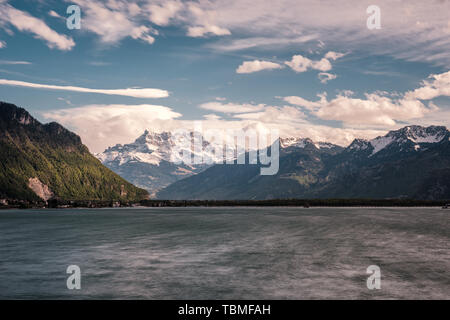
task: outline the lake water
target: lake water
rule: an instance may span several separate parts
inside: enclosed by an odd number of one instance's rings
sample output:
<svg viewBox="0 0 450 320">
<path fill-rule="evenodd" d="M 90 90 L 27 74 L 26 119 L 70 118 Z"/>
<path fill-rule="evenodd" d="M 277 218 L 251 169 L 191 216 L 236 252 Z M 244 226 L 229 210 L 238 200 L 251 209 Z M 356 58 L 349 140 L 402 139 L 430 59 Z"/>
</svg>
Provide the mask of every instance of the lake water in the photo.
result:
<svg viewBox="0 0 450 320">
<path fill-rule="evenodd" d="M 129 208 L 107 209 L 21 210 L 0 211 L 0 298 L 27 299 L 225 299 L 425 299 L 431 298 L 450 299 L 450 211 L 437 208 L 254 208 Z M 78 265 L 81 270 L 81 290 L 69 290 L 66 285 L 68 265 Z M 381 290 L 368 290 L 366 268 L 375 264 L 381 268 Z"/>
</svg>

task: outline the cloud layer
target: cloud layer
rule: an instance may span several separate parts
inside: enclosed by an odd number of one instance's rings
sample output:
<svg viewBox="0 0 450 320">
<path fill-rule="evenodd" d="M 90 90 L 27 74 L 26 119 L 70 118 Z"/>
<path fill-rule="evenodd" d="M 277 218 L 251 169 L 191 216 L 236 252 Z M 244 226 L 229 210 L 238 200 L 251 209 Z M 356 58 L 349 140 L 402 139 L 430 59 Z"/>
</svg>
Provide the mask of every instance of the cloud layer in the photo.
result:
<svg viewBox="0 0 450 320">
<path fill-rule="evenodd" d="M 201 104 L 199 108 L 214 112 L 203 117 L 202 124 L 203 128 L 224 130 L 229 129 L 256 128 L 278 129 L 282 137 L 291 136 L 311 138 L 316 141 L 326 141 L 345 146 L 349 144 L 356 138 L 372 138 L 384 134 L 387 130 L 400 128 L 406 124 L 441 125 L 446 121 L 446 125 L 450 124 L 449 111 L 438 107 L 430 100 L 437 97 L 450 96 L 450 72 L 431 75 L 420 87 L 402 94 L 391 94 L 380 91 L 365 94 L 363 98 L 355 98 L 351 90 L 343 90 L 332 99 L 328 99 L 326 93 L 318 94 L 319 100 L 312 101 L 299 96 L 286 96 L 281 99 L 290 105 L 278 106 L 271 106 L 264 104 L 224 102 L 222 98 Z M 158 131 L 168 131 L 183 127 L 189 130 L 194 130 L 196 120 L 181 120 L 182 115 L 169 107 L 150 105 L 90 105 L 82 107 L 45 112 L 45 118 L 57 121 L 69 127 L 79 134 L 92 151 L 99 152 L 113 144 L 131 142 L 146 129 Z M 323 121 L 340 121 L 344 127 L 338 128 L 334 125 L 318 124 L 314 117 Z"/>
<path fill-rule="evenodd" d="M 405 93 L 406 98 L 411 99 L 415 99 L 428 100 L 433 99 L 440 96 L 450 96 L 450 71 L 440 74 L 433 74 L 428 77 L 432 80 L 426 80 L 422 82 L 422 87 L 418 88 L 413 91 Z"/>
<path fill-rule="evenodd" d="M 224 39 L 216 43 L 214 47 L 219 50 L 240 50 L 250 48 L 275 48 L 321 40 L 329 46 L 341 50 L 351 50 L 357 49 L 370 54 L 384 54 L 407 60 L 429 62 L 450 67 L 450 44 L 447 40 L 450 35 L 450 28 L 448 14 L 450 7 L 450 1 L 433 0 L 425 2 L 419 0 L 401 1 L 380 0 L 375 3 L 381 10 L 381 30 L 369 30 L 365 24 L 369 16 L 366 12 L 367 7 L 373 3 L 358 0 L 344 1 L 325 0 L 321 1 L 311 0 L 280 0 L 275 3 L 264 0 L 231 0 L 226 2 L 218 1 L 201 1 L 202 6 L 221 14 L 216 16 L 215 23 L 230 30 L 232 34 L 236 31 L 246 35 L 238 38 Z"/>
<path fill-rule="evenodd" d="M 103 2 L 99 1 L 83 0 L 74 0 L 70 1 L 80 6 L 83 12 L 83 28 L 99 36 L 101 42 L 108 44 L 113 44 L 118 42 L 127 37 L 141 40 L 151 45 L 155 40 L 154 36 L 159 33 L 150 26 L 142 23 L 142 8 L 135 3 L 127 3 L 127 1 L 107 1 Z"/>
<path fill-rule="evenodd" d="M 83 141 L 89 148 L 91 152 L 102 152 L 108 147 L 120 143 L 130 143 L 143 133 L 145 129 L 150 129 L 158 132 L 167 131 L 183 128 L 193 131 L 199 120 L 183 120 L 179 119 L 182 115 L 165 106 L 145 105 L 89 105 L 81 107 L 48 111 L 41 113 L 45 119 L 59 122 L 80 135 Z M 282 137 L 292 136 L 312 138 L 316 141 L 328 141 L 342 145 L 347 145 L 356 137 L 372 138 L 384 133 L 379 130 L 366 130 L 331 128 L 327 126 L 310 124 L 303 120 L 304 114 L 297 108 L 290 106 L 278 107 L 266 106 L 255 113 L 241 108 L 244 113 L 234 113 L 232 119 L 226 120 L 214 114 L 207 115 L 204 120 L 199 121 L 204 129 L 212 129 L 225 131 L 229 129 L 250 129 L 257 130 L 278 129 Z"/>
<path fill-rule="evenodd" d="M 317 42 L 343 50 L 357 49 L 373 54 L 389 55 L 406 60 L 428 62 L 444 66 L 450 66 L 450 27 L 448 17 L 450 10 L 450 2 L 441 0 L 422 1 L 418 0 L 402 1 L 379 0 L 376 4 L 381 10 L 381 29 L 369 30 L 365 24 L 368 17 L 366 10 L 371 3 L 357 0 L 345 1 L 324 0 L 319 2 L 315 0 L 280 0 L 275 3 L 265 0 L 233 0 L 225 1 L 203 0 L 88 0 L 66 1 L 80 5 L 82 9 L 83 30 L 96 34 L 102 43 L 114 44 L 128 37 L 152 44 L 164 26 L 180 27 L 188 37 L 200 37 L 217 36 L 220 40 L 212 46 L 219 50 L 239 50 L 251 48 L 280 48 L 292 45 Z M 13 25 L 17 30 L 30 33 L 46 42 L 49 47 L 64 50 L 71 50 L 75 44 L 74 40 L 51 29 L 43 20 L 15 8 L 1 0 L 0 5 L 0 23 L 8 27 Z M 301 70 L 305 63 L 292 61 L 292 65 Z M 326 72 L 326 66 L 322 65 L 319 70 Z M 53 11 L 52 16 L 65 15 Z M 331 60 L 331 56 L 324 58 Z"/>
<path fill-rule="evenodd" d="M 156 130 L 160 130 L 165 127 L 172 128 L 176 128 L 169 123 L 182 115 L 169 108 L 164 106 L 142 104 L 144 105 L 89 105 L 81 107 L 48 111 L 43 113 L 43 117 L 49 120 L 56 121 L 64 125 L 73 130 L 80 135 L 84 143 L 89 147 L 91 152 L 102 152 L 106 147 L 121 143 L 129 143 L 142 134 L 145 129 L 152 128 Z"/>
<path fill-rule="evenodd" d="M 211 102 L 205 103 L 198 106 L 202 109 L 218 112 L 230 114 L 233 113 L 237 113 L 256 112 L 261 111 L 266 106 L 263 104 L 256 105 L 250 104 L 244 104 L 226 103 L 222 103 L 215 101 Z"/>
<path fill-rule="evenodd" d="M 444 73 L 430 75 L 429 80 L 423 81 L 422 86 L 414 90 L 394 98 L 386 96 L 384 92 L 380 92 L 369 94 L 365 94 L 365 99 L 357 98 L 353 98 L 347 95 L 339 94 L 333 100 L 328 100 L 325 94 L 320 95 L 320 100 L 316 101 L 311 101 L 298 96 L 290 96 L 282 98 L 287 102 L 293 105 L 299 106 L 307 110 L 313 115 L 324 120 L 335 120 L 340 121 L 347 126 L 380 126 L 384 127 L 394 126 L 400 122 L 423 118 L 429 113 L 438 111 L 438 107 L 431 103 L 426 107 L 421 100 L 430 100 L 442 96 L 450 96 L 450 71 Z"/>
<path fill-rule="evenodd" d="M 14 26 L 17 30 L 30 33 L 34 35 L 34 37 L 44 40 L 50 48 L 54 48 L 65 51 L 70 50 L 76 45 L 72 38 L 66 36 L 58 33 L 49 27 L 44 21 L 32 16 L 26 12 L 17 9 L 6 3 L 0 3 L 0 24 L 10 25 Z"/>
</svg>

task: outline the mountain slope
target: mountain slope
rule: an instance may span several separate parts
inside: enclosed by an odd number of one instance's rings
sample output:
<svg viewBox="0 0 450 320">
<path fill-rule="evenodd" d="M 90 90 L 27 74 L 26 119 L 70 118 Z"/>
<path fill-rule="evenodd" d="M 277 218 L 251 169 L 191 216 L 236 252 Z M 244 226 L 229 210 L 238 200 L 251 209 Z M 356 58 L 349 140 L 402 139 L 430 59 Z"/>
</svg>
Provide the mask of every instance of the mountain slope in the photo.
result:
<svg viewBox="0 0 450 320">
<path fill-rule="evenodd" d="M 317 144 L 309 139 L 293 139 L 281 139 L 280 144 L 280 167 L 278 173 L 272 176 L 266 176 L 260 175 L 260 165 L 216 165 L 195 176 L 181 180 L 158 192 L 157 197 L 161 199 L 261 199 L 288 198 L 314 196 L 311 192 L 314 186 L 318 184 L 324 167 L 324 161 L 342 151 L 341 147 L 330 144 Z"/>
<path fill-rule="evenodd" d="M 280 141 L 280 170 L 275 176 L 259 176 L 258 165 L 216 165 L 195 176 L 179 181 L 160 191 L 157 196 L 162 199 L 262 199 L 285 198 L 400 198 L 407 197 L 421 199 L 450 199 L 450 132 L 444 127 L 431 126 L 426 128 L 418 126 L 409 126 L 402 129 L 389 132 L 387 135 L 370 140 L 357 139 L 346 148 L 342 148 L 317 144 L 308 139 L 285 139 Z"/>
<path fill-rule="evenodd" d="M 333 183 L 327 185 L 323 191 L 335 197 L 356 197 L 361 196 L 369 198 L 390 198 L 411 197 L 421 199 L 450 199 L 450 181 L 442 178 L 450 168 L 450 134 L 446 128 L 433 126 L 426 128 L 415 126 L 410 126 L 396 131 L 392 131 L 383 137 L 379 137 L 368 142 L 368 147 L 364 150 L 353 150 L 349 153 L 344 153 L 335 158 L 336 164 L 330 171 L 334 171 Z M 383 139 L 391 141 L 382 148 L 376 148 L 378 142 Z M 418 139 L 416 133 L 429 132 Z M 339 164 L 341 170 L 336 170 Z"/>
<path fill-rule="evenodd" d="M 56 198 L 66 200 L 139 200 L 147 196 L 147 192 L 134 186 L 101 164 L 81 142 L 79 137 L 55 122 L 43 125 L 32 117 L 26 110 L 7 103 L 0 102 L 0 197 L 3 198 L 34 201 Z"/>
</svg>

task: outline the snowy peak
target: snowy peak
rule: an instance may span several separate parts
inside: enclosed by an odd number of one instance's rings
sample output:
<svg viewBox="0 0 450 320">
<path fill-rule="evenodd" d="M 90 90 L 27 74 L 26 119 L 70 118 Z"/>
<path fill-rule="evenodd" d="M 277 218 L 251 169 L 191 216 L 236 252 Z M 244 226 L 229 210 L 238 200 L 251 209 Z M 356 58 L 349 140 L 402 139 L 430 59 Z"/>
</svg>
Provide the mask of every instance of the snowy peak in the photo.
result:
<svg viewBox="0 0 450 320">
<path fill-rule="evenodd" d="M 197 132 L 189 132 L 192 143 L 186 143 L 185 137 L 173 135 L 171 132 L 163 132 L 159 133 L 151 131 L 145 130 L 146 131 L 132 143 L 123 145 L 119 144 L 107 149 L 102 153 L 95 155 L 103 164 L 113 162 L 120 166 L 127 163 L 134 162 L 146 163 L 158 166 L 163 161 L 175 163 L 182 162 L 184 149 L 187 154 L 191 154 L 202 159 L 206 163 L 215 163 L 222 162 L 223 158 L 219 158 L 215 156 L 214 148 L 209 142 L 204 140 L 201 134 Z M 195 150 L 193 145 L 202 146 L 199 150 Z"/>
<path fill-rule="evenodd" d="M 285 148 L 294 147 L 299 148 L 303 148 L 307 145 L 309 144 L 314 145 L 314 143 L 311 139 L 307 138 L 301 138 L 289 137 L 287 138 L 280 138 L 280 147 L 284 149 Z"/>
<path fill-rule="evenodd" d="M 447 135 L 449 133 L 446 127 L 442 126 L 434 126 L 424 127 L 415 125 L 413 126 L 408 126 L 398 130 L 392 131 L 383 137 L 378 137 L 370 141 L 370 142 L 374 149 L 372 155 L 377 153 L 387 147 L 394 144 L 400 146 L 402 151 L 408 150 L 409 151 L 417 151 L 421 149 L 423 144 L 428 144 L 437 143 L 443 140 Z"/>
<path fill-rule="evenodd" d="M 312 146 L 316 148 L 317 149 L 331 149 L 337 147 L 337 146 L 331 143 L 323 142 L 315 142 L 309 138 L 302 138 L 289 137 L 285 138 L 280 138 L 280 147 L 281 149 L 292 148 L 290 147 L 297 148 L 304 148 L 307 146 Z"/>
<path fill-rule="evenodd" d="M 413 126 L 408 126 L 398 130 L 390 131 L 387 135 L 370 140 L 370 144 L 374 147 L 372 154 L 373 155 L 389 146 L 394 145 L 399 146 L 401 151 L 417 151 L 421 149 L 424 144 L 431 144 L 440 142 L 447 136 L 449 132 L 445 126 L 434 126 L 424 127 L 415 125 Z"/>
<path fill-rule="evenodd" d="M 409 140 L 415 143 L 436 143 L 441 141 L 445 137 L 448 132 L 447 128 L 443 126 L 432 126 L 428 127 L 416 126 L 408 126 L 398 130 L 394 131 L 390 131 L 386 136 L 400 142 L 402 141 Z"/>
<path fill-rule="evenodd" d="M 119 165 L 133 161 L 159 165 L 160 161 L 163 160 L 169 161 L 172 148 L 174 144 L 172 140 L 169 132 L 158 133 L 146 131 L 132 143 L 123 145 L 118 144 L 105 150 L 104 152 L 96 155 L 99 160 L 103 163 L 108 162 L 118 162 Z"/>
<path fill-rule="evenodd" d="M 389 131 L 385 136 L 380 136 L 371 140 L 359 139 L 355 139 L 347 148 L 347 150 L 356 151 L 372 149 L 371 157 L 387 147 L 398 146 L 400 149 L 396 151 L 418 151 L 427 144 L 431 144 L 441 142 L 445 137 L 449 136 L 449 132 L 445 126 L 433 126 L 425 127 L 415 125 L 402 128 L 398 130 Z"/>
</svg>

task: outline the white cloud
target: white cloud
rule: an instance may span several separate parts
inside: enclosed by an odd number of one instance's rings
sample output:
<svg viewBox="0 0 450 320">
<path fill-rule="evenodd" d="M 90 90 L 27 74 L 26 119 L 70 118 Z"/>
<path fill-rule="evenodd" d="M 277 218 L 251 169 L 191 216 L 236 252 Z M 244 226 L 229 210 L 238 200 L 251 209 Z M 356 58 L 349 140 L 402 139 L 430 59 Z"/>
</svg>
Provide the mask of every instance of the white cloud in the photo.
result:
<svg viewBox="0 0 450 320">
<path fill-rule="evenodd" d="M 336 60 L 344 56 L 345 55 L 344 53 L 340 53 L 332 51 L 330 51 L 325 54 L 324 58 L 334 60 Z"/>
<path fill-rule="evenodd" d="M 429 113 L 422 118 L 420 119 L 414 120 L 414 123 L 408 123 L 410 124 L 426 126 L 436 125 L 437 126 L 441 126 L 443 125 L 450 129 L 450 110 L 447 108 L 441 108 L 432 105 L 429 107 L 435 109 L 435 111 Z"/>
<path fill-rule="evenodd" d="M 337 78 L 338 77 L 334 74 L 323 72 L 322 72 L 318 74 L 318 79 L 319 77 L 320 82 L 326 84 L 328 81 L 333 80 Z"/>
<path fill-rule="evenodd" d="M 281 69 L 283 66 L 277 63 L 275 63 L 267 61 L 257 60 L 253 60 L 255 61 L 245 61 L 236 69 L 236 73 L 242 74 L 247 73 L 251 73 L 260 71 L 265 70 Z"/>
<path fill-rule="evenodd" d="M 187 35 L 191 37 L 202 37 L 208 35 L 213 35 L 217 36 L 230 35 L 231 33 L 228 29 L 220 26 L 216 24 L 216 18 L 218 14 L 216 11 L 203 8 L 198 4 L 193 2 L 189 2 L 187 6 L 190 17 L 193 21 L 193 25 L 188 27 Z"/>
<path fill-rule="evenodd" d="M 55 48 L 65 51 L 70 50 L 76 45 L 72 38 L 66 36 L 58 33 L 49 27 L 44 21 L 32 16 L 28 13 L 17 9 L 6 3 L 0 3 L 0 22 L 11 24 L 20 31 L 23 31 L 31 33 L 37 38 L 44 40 L 50 48 Z"/>
<path fill-rule="evenodd" d="M 62 101 L 69 105 L 72 105 L 72 102 L 68 99 L 62 97 L 58 97 L 57 100 Z"/>
<path fill-rule="evenodd" d="M 295 71 L 301 73 L 299 72 L 304 72 L 308 70 L 308 68 L 312 68 L 312 61 L 309 59 L 300 55 L 294 55 L 291 60 L 292 61 L 286 61 L 285 64 L 287 65 Z"/>
<path fill-rule="evenodd" d="M 433 80 L 426 80 L 422 82 L 422 87 L 406 93 L 405 97 L 412 99 L 430 100 L 439 96 L 450 96 L 450 71 L 440 74 L 431 74 L 428 78 Z"/>
<path fill-rule="evenodd" d="M 244 47 L 264 47 L 272 41 L 283 38 L 284 46 L 292 44 L 288 39 L 295 39 L 299 37 L 311 37 L 314 41 L 319 39 L 331 47 L 341 50 L 351 50 L 355 49 L 370 54 L 390 55 L 407 60 L 428 62 L 450 66 L 450 42 L 446 40 L 450 37 L 449 15 L 450 7 L 450 1 L 425 1 L 418 0 L 400 1 L 380 0 L 376 3 L 381 9 L 382 30 L 369 30 L 366 26 L 366 21 L 369 16 L 366 12 L 369 2 L 356 0 L 341 1 L 337 4 L 332 0 L 319 1 L 315 0 L 281 0 L 276 2 L 264 0 L 230 0 L 228 1 L 200 1 L 203 8 L 217 13 L 214 23 L 226 28 L 234 34 L 238 33 L 242 35 L 241 39 L 219 40 L 215 45 L 216 49 L 227 50 L 239 50 Z M 259 38 L 267 38 L 267 41 L 253 41 Z"/>
<path fill-rule="evenodd" d="M 313 110 L 319 107 L 325 102 L 326 102 L 326 95 L 324 94 L 320 96 L 322 100 L 315 102 L 310 101 L 298 96 L 288 96 L 283 98 L 283 100 L 293 105 L 295 105 L 303 107 L 307 109 L 308 110 Z"/>
<path fill-rule="evenodd" d="M 328 59 L 324 58 L 320 59 L 322 60 L 316 61 L 312 61 L 312 63 L 311 68 L 316 70 L 323 71 L 323 72 L 331 70 L 332 68 L 331 62 Z"/>
<path fill-rule="evenodd" d="M 263 110 L 259 112 L 255 112 L 239 114 L 234 115 L 235 118 L 251 120 L 255 120 L 262 123 L 267 124 L 279 124 L 285 126 L 289 126 L 290 122 L 291 123 L 299 124 L 304 122 L 305 114 L 297 108 L 290 106 L 276 107 L 272 106 L 268 106 Z"/>
<path fill-rule="evenodd" d="M 6 42 L 5 42 L 1 40 L 0 41 L 0 49 L 3 48 L 7 47 L 6 46 Z"/>
<path fill-rule="evenodd" d="M 221 117 L 215 114 L 207 114 L 202 117 L 207 120 L 212 121 L 220 120 L 221 118 Z"/>
<path fill-rule="evenodd" d="M 130 2 L 117 0 L 104 2 L 87 0 L 74 0 L 70 2 L 75 3 L 81 7 L 83 16 L 82 20 L 83 30 L 87 30 L 98 35 L 103 43 L 110 44 L 114 44 L 127 37 L 138 39 L 151 44 L 155 41 L 154 37 L 158 32 L 149 26 L 144 25 L 142 22 L 143 18 L 141 8 L 134 2 Z"/>
<path fill-rule="evenodd" d="M 325 72 L 332 69 L 332 65 L 329 59 L 336 60 L 344 55 L 343 53 L 339 53 L 331 51 L 326 53 L 324 57 L 319 60 L 312 60 L 308 58 L 301 55 L 294 55 L 290 61 L 285 61 L 284 63 L 297 73 L 301 73 L 311 69 L 322 71 L 318 76 L 321 82 L 325 83 L 330 80 L 335 79 L 337 76 L 333 74 Z M 245 61 L 236 69 L 236 73 L 240 74 L 257 72 L 263 70 L 267 70 L 280 69 L 284 67 L 278 63 L 268 61 L 258 60 L 254 60 L 252 61 Z"/>
<path fill-rule="evenodd" d="M 255 104 L 245 104 L 225 103 L 227 104 L 213 101 L 215 102 L 210 102 L 204 103 L 199 106 L 202 109 L 209 110 L 217 112 L 226 113 L 237 113 L 256 112 L 261 110 L 265 108 L 264 104 L 253 105 Z"/>
<path fill-rule="evenodd" d="M 295 71 L 299 73 L 307 71 L 309 69 L 313 69 L 318 70 L 324 72 L 331 70 L 332 68 L 331 61 L 330 63 L 329 59 L 335 60 L 343 56 L 343 54 L 330 51 L 321 59 L 316 61 L 312 60 L 301 55 L 294 55 L 290 61 L 285 61 L 286 66 L 287 65 Z"/>
<path fill-rule="evenodd" d="M 391 126 L 396 125 L 398 121 L 403 121 L 413 119 L 421 118 L 431 110 L 427 108 L 418 100 L 405 100 L 403 99 L 395 101 L 389 98 L 373 94 L 371 95 L 366 95 L 366 99 L 359 99 L 340 96 L 320 106 L 318 110 L 314 113 L 317 117 L 327 120 L 338 120 L 347 125 L 358 125 Z"/>
<path fill-rule="evenodd" d="M 165 106 L 145 105 L 89 105 L 81 107 L 47 111 L 42 113 L 45 119 L 59 122 L 81 136 L 82 140 L 89 148 L 91 152 L 101 152 L 108 147 L 120 143 L 130 143 L 143 133 L 146 128 L 157 132 L 168 131 L 183 128 L 191 131 L 200 120 L 179 120 L 182 115 Z M 252 129 L 257 130 L 278 129 L 282 137 L 294 136 L 299 137 L 308 137 L 316 141 L 326 141 L 346 146 L 355 138 L 373 138 L 385 133 L 381 130 L 342 128 L 333 128 L 328 126 L 312 124 L 305 120 L 305 115 L 298 108 L 290 106 L 277 107 L 267 106 L 257 111 L 251 110 L 244 113 L 234 114 L 234 119 L 226 120 L 215 114 L 207 114 L 200 122 L 204 130 L 211 129 L 221 130 L 236 129 Z"/>
<path fill-rule="evenodd" d="M 288 38 L 278 37 L 274 38 L 270 37 L 252 37 L 240 39 L 229 39 L 218 42 L 208 45 L 210 47 L 216 50 L 223 51 L 235 51 L 247 49 L 252 48 L 270 48 L 283 46 L 287 46 L 295 44 L 300 44 L 308 42 L 316 39 L 318 35 L 311 34 L 313 35 L 309 35 L 297 37 L 286 37 Z"/>
<path fill-rule="evenodd" d="M 92 66 L 100 67 L 112 65 L 111 64 L 110 62 L 100 61 L 91 61 L 86 63 Z"/>
<path fill-rule="evenodd" d="M 442 96 L 450 96 L 450 71 L 439 74 L 432 74 L 423 82 L 421 87 L 403 94 L 378 91 L 371 94 L 365 94 L 365 99 L 356 98 L 352 98 L 353 92 L 344 90 L 329 102 L 324 94 L 320 95 L 320 101 L 310 101 L 298 96 L 292 96 L 284 97 L 283 100 L 291 104 L 304 108 L 314 115 L 321 119 L 342 121 L 343 125 L 364 126 L 382 126 L 386 127 L 398 125 L 400 122 L 417 121 L 421 121 L 421 119 L 432 119 L 436 120 L 436 114 L 447 114 L 444 110 L 440 110 L 431 100 L 426 107 L 421 100 L 430 100 Z"/>
<path fill-rule="evenodd" d="M 89 105 L 81 107 L 56 110 L 43 112 L 44 118 L 58 122 L 76 132 L 81 137 L 83 142 L 88 146 L 91 152 L 100 152 L 109 146 L 119 143 L 129 143 L 142 134 L 144 130 L 149 128 L 162 129 L 166 127 L 175 128 L 175 125 L 170 125 L 172 120 L 181 116 L 181 114 L 174 112 L 171 108 L 163 106 L 142 104 L 144 105 Z"/>
<path fill-rule="evenodd" d="M 160 33 L 149 25 L 148 21 L 158 26 L 183 26 L 187 31 L 187 36 L 191 37 L 222 36 L 231 34 L 230 30 L 216 23 L 217 12 L 204 6 L 205 2 L 170 0 L 146 0 L 136 1 L 114 0 L 103 1 L 85 0 L 74 0 L 73 2 L 79 5 L 83 8 L 83 26 L 89 31 L 98 35 L 103 43 L 114 44 L 127 37 L 131 37 L 135 39 L 139 39 L 151 44 L 155 41 L 155 36 Z"/>
<path fill-rule="evenodd" d="M 340 121 L 347 126 L 375 126 L 384 127 L 395 126 L 400 121 L 404 121 L 423 118 L 427 113 L 434 111 L 433 109 L 427 107 L 417 100 L 401 98 L 396 100 L 375 94 L 367 94 L 365 99 L 352 98 L 348 96 L 339 95 L 335 98 L 329 101 L 324 96 L 318 101 L 313 102 L 299 97 L 285 97 L 284 100 L 294 105 L 298 105 L 307 109 L 314 115 L 323 120 L 335 120 Z"/>
<path fill-rule="evenodd" d="M 147 8 L 150 13 L 149 20 L 153 23 L 160 26 L 165 26 L 169 24 L 171 20 L 176 17 L 179 12 L 183 9 L 183 3 L 179 1 L 169 1 L 165 0 L 160 3 L 150 3 Z"/>
<path fill-rule="evenodd" d="M 145 26 L 138 26 L 140 27 L 135 27 L 131 30 L 130 35 L 133 39 L 140 39 L 150 44 L 153 44 L 155 40 L 155 38 L 149 34 L 152 32 L 155 34 L 157 34 L 157 32 Z"/>
<path fill-rule="evenodd" d="M 0 60 L 0 64 L 3 65 L 31 65 L 32 63 L 27 61 L 23 61 L 9 60 Z"/>
<path fill-rule="evenodd" d="M 229 30 L 215 23 L 216 12 L 201 7 L 198 3 L 191 1 L 168 0 L 164 1 L 158 0 L 136 1 L 114 0 L 103 1 L 85 0 L 75 0 L 70 1 L 82 7 L 83 17 L 82 21 L 84 30 L 94 33 L 99 36 L 101 42 L 108 44 L 115 44 L 128 37 L 141 40 L 150 44 L 154 43 L 155 37 L 160 33 L 149 24 L 150 22 L 158 26 L 183 25 L 187 30 L 187 35 L 191 37 L 204 37 L 210 35 L 222 36 L 231 34 Z M 56 12 L 50 11 L 50 16 L 56 16 Z"/>
<path fill-rule="evenodd" d="M 51 10 L 48 12 L 49 16 L 61 19 L 64 19 L 64 17 L 63 17 L 53 10 Z"/>
<path fill-rule="evenodd" d="M 210 34 L 220 36 L 225 35 L 229 35 L 231 34 L 229 30 L 212 25 L 208 25 L 204 26 L 200 26 L 190 27 L 188 29 L 187 35 L 191 37 L 203 37 Z"/>
<path fill-rule="evenodd" d="M 125 38 L 133 36 L 148 43 L 152 43 L 157 33 L 149 23 L 159 26 L 171 26 L 185 28 L 188 36 L 196 37 L 234 35 L 222 38 L 210 45 L 216 49 L 228 51 L 250 48 L 277 48 L 305 44 L 305 47 L 320 40 L 319 47 L 324 48 L 323 43 L 337 50 L 357 50 L 362 53 L 382 55 L 389 55 L 406 60 L 427 62 L 450 67 L 450 27 L 448 19 L 450 8 L 450 1 L 438 1 L 426 2 L 418 0 L 400 1 L 379 0 L 377 4 L 382 8 L 382 29 L 374 31 L 366 29 L 366 15 L 367 2 L 356 0 L 341 2 L 337 6 L 333 0 L 318 1 L 314 0 L 280 0 L 275 3 L 265 0 L 234 0 L 224 1 L 202 0 L 128 0 L 67 0 L 67 2 L 80 4 L 83 9 L 83 29 L 98 35 L 103 43 L 115 44 Z M 35 28 L 22 29 L 22 31 L 36 32 L 36 36 L 46 40 L 49 45 L 67 51 L 74 45 L 73 40 L 48 28 Z M 323 58 L 332 61 L 336 56 L 330 53 Z M 24 19 L 15 19 L 16 23 L 23 23 Z M 322 72 L 327 72 L 326 67 L 321 65 Z M 11 6 L 2 3 L 3 9 Z M 5 20 L 6 15 L 1 15 L 0 20 Z"/>
<path fill-rule="evenodd" d="M 355 138 L 371 139 L 381 135 L 385 135 L 387 130 L 365 129 L 341 128 L 336 128 L 324 125 L 303 124 L 293 128 L 287 132 L 283 133 L 283 137 L 295 136 L 293 137 L 309 138 L 316 142 L 330 142 L 345 147 L 349 145 Z"/>
<path fill-rule="evenodd" d="M 186 28 L 188 36 L 196 37 L 232 35 L 240 35 L 240 37 L 227 37 L 216 42 L 213 46 L 220 50 L 239 50 L 247 48 L 291 46 L 295 44 L 320 41 L 337 50 L 351 50 L 356 49 L 371 54 L 389 55 L 406 60 L 427 62 L 450 67 L 450 27 L 448 19 L 450 8 L 450 1 L 438 1 L 426 2 L 418 0 L 400 1 L 379 0 L 377 4 L 382 8 L 382 29 L 374 31 L 366 29 L 366 15 L 367 2 L 355 0 L 343 2 L 337 5 L 331 0 L 324 0 L 320 2 L 313 0 L 282 0 L 275 3 L 265 0 L 235 0 L 223 1 L 201 0 L 196 1 L 164 0 L 67 0 L 67 2 L 79 4 L 83 9 L 83 29 L 98 35 L 103 43 L 114 44 L 127 37 L 133 37 L 152 44 L 157 33 L 149 23 L 159 26 L 172 26 Z M 0 20 L 16 26 L 21 31 L 31 32 L 37 37 L 45 40 L 49 46 L 63 50 L 70 50 L 75 44 L 72 39 L 51 29 L 42 21 L 1 1 Z M 331 60 L 340 56 L 329 53 L 324 59 Z M 325 63 L 318 70 L 327 72 Z M 56 16 L 54 10 L 51 15 Z"/>
<path fill-rule="evenodd" d="M 295 107 L 289 106 L 276 107 L 268 106 L 264 110 L 257 112 L 252 112 L 234 115 L 235 120 L 228 120 L 211 117 L 201 122 L 204 129 L 210 128 L 222 130 L 229 129 L 253 129 L 258 131 L 270 129 L 278 129 L 281 137 L 297 137 L 310 138 L 315 141 L 324 141 L 334 143 L 343 146 L 347 146 L 356 138 L 364 138 L 369 139 L 386 134 L 385 129 L 338 128 L 310 123 L 305 119 L 305 115 Z M 175 120 L 177 127 L 193 128 L 193 121 L 187 121 Z"/>
<path fill-rule="evenodd" d="M 0 79 L 0 85 L 4 85 L 24 87 L 40 89 L 58 90 L 79 92 L 90 93 L 95 93 L 109 95 L 116 95 L 133 97 L 138 98 L 161 98 L 168 97 L 169 93 L 165 90 L 150 88 L 137 88 L 115 89 L 95 89 L 72 86 L 66 86 L 50 85 L 40 84 L 14 80 Z"/>
</svg>

